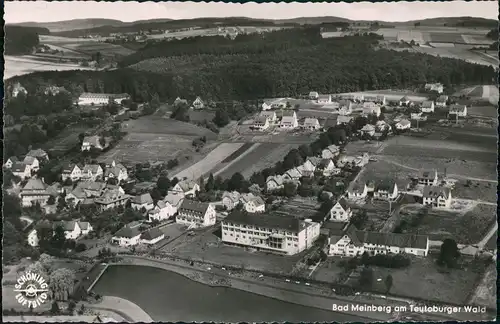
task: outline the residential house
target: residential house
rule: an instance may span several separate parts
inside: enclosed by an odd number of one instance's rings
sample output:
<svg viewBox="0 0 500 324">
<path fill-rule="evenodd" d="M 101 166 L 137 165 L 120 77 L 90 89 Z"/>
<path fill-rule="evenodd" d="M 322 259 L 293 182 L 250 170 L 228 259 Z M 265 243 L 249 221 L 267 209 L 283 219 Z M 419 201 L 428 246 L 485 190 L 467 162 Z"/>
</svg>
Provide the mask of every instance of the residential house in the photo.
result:
<svg viewBox="0 0 500 324">
<path fill-rule="evenodd" d="M 272 111 L 264 111 L 259 114 L 259 117 L 265 117 L 268 121 L 270 125 L 276 124 L 277 118 L 276 112 Z"/>
<path fill-rule="evenodd" d="M 277 175 L 273 176 L 269 176 L 266 180 L 266 190 L 270 192 L 282 189 L 284 186 L 284 180 L 282 176 L 280 175 Z"/>
<path fill-rule="evenodd" d="M 365 100 L 365 96 L 362 94 L 345 94 L 340 96 L 342 99 L 354 101 L 361 101 Z"/>
<path fill-rule="evenodd" d="M 336 233 L 329 238 L 329 255 L 342 256 L 346 256 L 351 257 L 361 255 L 366 251 L 369 255 L 386 254 L 397 254 L 401 253 L 412 254 L 418 256 L 427 256 L 429 249 L 429 240 L 428 236 L 412 234 L 399 234 L 361 231 L 357 230 L 353 225 L 349 225 L 340 236 Z"/>
<path fill-rule="evenodd" d="M 102 210 L 106 210 L 115 208 L 120 206 L 124 206 L 130 198 L 130 196 L 121 192 L 120 190 L 116 189 L 114 190 L 106 190 L 103 195 L 99 197 L 94 199 L 94 203 Z"/>
<path fill-rule="evenodd" d="M 391 126 L 389 124 L 382 120 L 378 120 L 375 125 L 376 131 L 382 132 L 386 131 L 390 131 L 391 130 Z"/>
<path fill-rule="evenodd" d="M 32 149 L 25 155 L 28 156 L 33 157 L 38 159 L 39 163 L 41 161 L 48 161 L 49 159 L 48 153 L 41 149 Z"/>
<path fill-rule="evenodd" d="M 301 252 L 311 247 L 319 236 L 320 232 L 320 224 L 307 220 L 303 221 L 292 217 L 286 217 L 273 215 L 253 214 L 248 214 L 241 212 L 233 212 L 222 221 L 222 242 L 228 245 L 239 246 L 268 252 L 272 252 L 285 255 L 293 255 Z"/>
<path fill-rule="evenodd" d="M 196 109 L 203 109 L 205 106 L 205 104 L 202 99 L 198 96 L 193 102 L 192 106 Z"/>
<path fill-rule="evenodd" d="M 240 193 L 236 191 L 231 192 L 225 191 L 222 196 L 222 203 L 224 207 L 228 210 L 232 210 L 233 209 L 239 204 L 240 198 Z"/>
<path fill-rule="evenodd" d="M 283 181 L 286 182 L 295 182 L 299 180 L 302 176 L 302 174 L 298 168 L 294 168 L 287 171 L 283 174 Z"/>
<path fill-rule="evenodd" d="M 395 124 L 395 128 L 399 130 L 406 130 L 411 128 L 411 123 L 410 121 L 406 119 L 403 119 L 401 120 Z"/>
<path fill-rule="evenodd" d="M 449 110 L 449 114 L 450 116 L 459 117 L 466 117 L 467 115 L 467 109 L 466 105 L 454 104 L 450 106 Z"/>
<path fill-rule="evenodd" d="M 169 191 L 171 191 L 175 193 L 183 193 L 185 197 L 186 196 L 193 196 L 195 197 L 200 190 L 200 186 L 195 182 L 190 180 L 184 180 L 179 182 Z"/>
<path fill-rule="evenodd" d="M 295 111 L 285 111 L 281 120 L 279 127 L 283 129 L 293 129 L 298 127 L 298 123 L 297 116 Z"/>
<path fill-rule="evenodd" d="M 138 245 L 140 242 L 141 232 L 140 227 L 143 223 L 135 221 L 126 225 L 114 234 L 111 240 L 113 243 L 117 244 L 122 247 L 126 247 Z"/>
<path fill-rule="evenodd" d="M 349 100 L 340 100 L 339 103 L 338 113 L 341 115 L 349 115 L 352 113 L 353 107 L 353 103 Z"/>
<path fill-rule="evenodd" d="M 259 130 L 265 130 L 269 128 L 270 126 L 269 121 L 266 117 L 262 116 L 259 116 L 255 118 L 253 123 L 252 128 Z"/>
<path fill-rule="evenodd" d="M 409 98 L 407 97 L 409 96 L 406 96 L 402 97 L 399 101 L 399 106 L 409 106 L 411 102 Z"/>
<path fill-rule="evenodd" d="M 272 109 L 272 105 L 270 103 L 266 102 L 264 102 L 261 107 L 262 107 L 263 112 L 264 111 Z"/>
<path fill-rule="evenodd" d="M 306 118 L 302 126 L 303 129 L 308 130 L 317 130 L 321 127 L 319 122 L 317 118 Z"/>
<path fill-rule="evenodd" d="M 312 100 L 317 100 L 319 96 L 319 93 L 317 92 L 313 92 L 315 91 L 309 93 L 309 99 Z"/>
<path fill-rule="evenodd" d="M 349 207 L 345 198 L 340 198 L 336 203 L 331 209 L 329 213 L 330 215 L 329 219 L 330 221 L 341 222 L 347 222 L 351 219 L 352 215 L 352 211 L 350 207 Z"/>
<path fill-rule="evenodd" d="M 427 83 L 429 84 L 425 84 L 425 90 L 430 91 L 435 91 L 439 93 L 439 94 L 443 93 L 444 89 L 444 86 L 440 83 Z"/>
<path fill-rule="evenodd" d="M 12 167 L 11 170 L 12 174 L 17 177 L 18 177 L 22 180 L 24 180 L 31 177 L 31 170 L 28 165 L 27 165 L 22 162 L 15 162 Z"/>
<path fill-rule="evenodd" d="M 316 168 L 315 172 L 320 172 L 323 176 L 328 177 L 330 176 L 339 174 L 341 170 L 335 167 L 335 165 L 331 159 L 322 159 L 321 161 Z"/>
<path fill-rule="evenodd" d="M 14 84 L 12 88 L 12 97 L 17 97 L 20 93 L 24 93 L 22 94 L 27 95 L 28 93 L 26 89 L 18 82 Z"/>
<path fill-rule="evenodd" d="M 364 104 L 363 102 L 362 114 L 366 116 L 369 115 L 375 115 L 378 117 L 379 117 L 381 113 L 381 109 L 380 106 L 371 102 L 365 102 Z"/>
<path fill-rule="evenodd" d="M 111 165 L 107 166 L 104 173 L 104 178 L 106 182 L 110 179 L 115 179 L 119 182 L 128 179 L 128 173 L 126 168 L 121 164 L 114 161 L 112 161 Z"/>
<path fill-rule="evenodd" d="M 67 92 L 65 88 L 63 87 L 59 87 L 52 85 L 45 87 L 44 94 L 46 95 L 50 95 L 54 96 L 62 92 Z"/>
<path fill-rule="evenodd" d="M 216 212 L 214 208 L 211 204 L 202 202 L 192 201 L 194 200 L 185 199 L 182 203 L 178 210 L 178 214 L 176 218 L 176 222 L 183 225 L 196 228 L 210 226 L 215 224 L 216 220 Z"/>
<path fill-rule="evenodd" d="M 362 136 L 373 136 L 376 130 L 374 126 L 370 124 L 366 124 L 360 131 Z"/>
<path fill-rule="evenodd" d="M 177 210 L 178 208 L 181 204 L 185 197 L 184 193 L 180 192 L 175 192 L 169 191 L 168 193 L 163 200 L 163 202 L 168 203 Z"/>
<path fill-rule="evenodd" d="M 72 181 L 76 181 L 81 179 L 82 177 L 82 169 L 76 164 L 71 163 L 64 166 L 62 170 L 62 174 L 61 175 L 62 181 L 67 181 L 65 180 L 69 179 Z"/>
<path fill-rule="evenodd" d="M 63 228 L 66 239 L 70 240 L 74 240 L 83 235 L 88 235 L 86 234 L 90 233 L 93 229 L 89 222 L 71 221 L 60 221 L 53 224 L 54 231 L 59 226 Z"/>
<path fill-rule="evenodd" d="M 84 181 L 95 181 L 100 180 L 103 178 L 104 172 L 103 168 L 98 164 L 86 164 L 83 168 L 82 172 L 81 173 L 81 179 Z"/>
<path fill-rule="evenodd" d="M 131 200 L 131 206 L 133 209 L 140 210 L 143 208 L 147 211 L 151 210 L 155 207 L 154 202 L 150 194 L 149 193 L 145 193 L 134 197 Z"/>
<path fill-rule="evenodd" d="M 244 209 L 249 213 L 258 213 L 265 212 L 265 203 L 263 199 L 259 196 L 256 196 L 251 193 L 246 193 L 248 194 L 242 194 L 240 198 L 240 202 L 243 206 Z"/>
<path fill-rule="evenodd" d="M 99 136 L 95 135 L 93 136 L 85 136 L 82 142 L 81 151 L 90 151 L 92 147 L 99 150 L 103 150 L 105 146 L 105 143 L 101 144 L 101 139 Z"/>
<path fill-rule="evenodd" d="M 425 186 L 423 192 L 423 204 L 434 207 L 443 208 L 450 208 L 452 199 L 451 195 L 451 191 L 449 188 L 437 186 Z"/>
<path fill-rule="evenodd" d="M 437 186 L 438 184 L 438 174 L 436 170 L 422 170 L 419 172 L 418 179 L 418 184 L 424 185 L 427 186 Z"/>
<path fill-rule="evenodd" d="M 371 95 L 365 95 L 363 101 L 364 99 L 365 103 L 373 103 L 383 105 L 387 104 L 386 103 L 386 97 L 382 95 L 375 95 L 377 96 Z"/>
<path fill-rule="evenodd" d="M 177 207 L 175 207 L 167 201 L 158 201 L 154 207 L 154 208 L 148 211 L 148 218 L 150 222 L 155 220 L 160 222 L 164 220 L 168 219 L 175 215 L 177 211 Z"/>
<path fill-rule="evenodd" d="M 39 160 L 35 157 L 30 156 L 26 156 L 23 161 L 23 163 L 29 167 L 31 172 L 37 172 L 39 169 L 40 163 L 39 165 Z"/>
<path fill-rule="evenodd" d="M 387 181 L 379 181 L 375 183 L 373 192 L 373 196 L 375 199 L 388 200 L 395 200 L 398 196 L 398 188 L 396 183 L 395 182 Z"/>
<path fill-rule="evenodd" d="M 36 229 L 32 229 L 32 230 L 28 232 L 27 239 L 28 245 L 33 246 L 31 247 L 36 247 L 39 245 L 39 241 L 38 234 Z"/>
<path fill-rule="evenodd" d="M 331 95 L 318 95 L 317 102 L 319 104 L 328 104 L 332 102 L 332 98 Z"/>
<path fill-rule="evenodd" d="M 186 105 L 187 107 L 188 103 L 186 99 L 183 99 L 179 97 L 177 97 L 173 103 L 174 106 L 185 105 Z"/>
<path fill-rule="evenodd" d="M 157 243 L 165 238 L 165 234 L 158 228 L 152 228 L 148 230 L 141 234 L 140 239 L 140 243 L 146 244 L 148 245 L 152 245 Z"/>
<path fill-rule="evenodd" d="M 4 167 L 8 169 L 11 169 L 15 163 L 16 163 L 20 162 L 18 158 L 14 156 L 13 156 L 9 158 L 8 158 L 6 162 L 4 163 Z"/>
<path fill-rule="evenodd" d="M 331 144 L 333 145 L 330 145 L 322 151 L 322 156 L 321 154 L 322 159 L 332 159 L 339 155 L 340 153 L 340 149 L 338 146 Z"/>
<path fill-rule="evenodd" d="M 348 124 L 352 122 L 353 118 L 353 117 L 341 115 L 340 114 L 337 118 L 337 125 L 339 125 Z"/>
<path fill-rule="evenodd" d="M 423 101 L 420 107 L 422 112 L 425 113 L 434 113 L 434 110 L 435 106 L 433 101 Z"/>
<path fill-rule="evenodd" d="M 436 99 L 435 106 L 440 107 L 446 107 L 449 97 L 445 95 L 441 95 Z"/>
<path fill-rule="evenodd" d="M 347 191 L 349 200 L 350 199 L 362 199 L 366 198 L 368 191 L 368 189 L 365 183 L 361 183 L 363 184 L 355 184 Z"/>
<path fill-rule="evenodd" d="M 118 104 L 121 104 L 123 100 L 127 100 L 130 99 L 130 95 L 124 93 L 120 94 L 93 93 L 82 93 L 78 99 L 78 105 L 107 105 L 111 100 Z"/>
<path fill-rule="evenodd" d="M 43 179 L 35 178 L 31 178 L 21 190 L 20 195 L 23 207 L 29 207 L 38 204 L 42 207 L 46 205 L 51 195 L 47 190 L 48 185 L 44 183 Z"/>
<path fill-rule="evenodd" d="M 410 118 L 413 120 L 422 120 L 427 119 L 427 116 L 425 116 L 424 117 L 423 112 L 413 112 L 410 114 Z"/>
</svg>

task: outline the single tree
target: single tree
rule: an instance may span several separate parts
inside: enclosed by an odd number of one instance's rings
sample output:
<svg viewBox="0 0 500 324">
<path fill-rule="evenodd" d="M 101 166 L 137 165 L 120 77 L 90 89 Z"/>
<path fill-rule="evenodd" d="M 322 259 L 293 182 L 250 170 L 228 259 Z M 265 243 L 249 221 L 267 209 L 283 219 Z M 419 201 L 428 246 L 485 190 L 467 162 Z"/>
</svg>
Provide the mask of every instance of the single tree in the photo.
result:
<svg viewBox="0 0 500 324">
<path fill-rule="evenodd" d="M 387 293 L 389 293 L 389 292 L 392 287 L 393 283 L 393 279 L 392 275 L 389 274 L 385 279 L 385 284 L 387 289 Z"/>
<path fill-rule="evenodd" d="M 60 313 L 60 309 L 58 304 L 57 301 L 54 300 L 52 304 L 50 312 L 54 315 L 58 314 Z"/>
<path fill-rule="evenodd" d="M 457 244 L 454 239 L 450 239 L 449 238 L 444 240 L 442 244 L 440 249 L 440 253 L 438 261 L 442 264 L 443 264 L 450 268 L 454 267 L 456 264 L 457 259 L 460 257 L 460 253 Z"/>
<path fill-rule="evenodd" d="M 362 270 L 359 279 L 359 285 L 364 288 L 371 288 L 373 284 L 374 280 L 374 276 L 373 269 L 369 267 L 365 266 Z"/>
</svg>

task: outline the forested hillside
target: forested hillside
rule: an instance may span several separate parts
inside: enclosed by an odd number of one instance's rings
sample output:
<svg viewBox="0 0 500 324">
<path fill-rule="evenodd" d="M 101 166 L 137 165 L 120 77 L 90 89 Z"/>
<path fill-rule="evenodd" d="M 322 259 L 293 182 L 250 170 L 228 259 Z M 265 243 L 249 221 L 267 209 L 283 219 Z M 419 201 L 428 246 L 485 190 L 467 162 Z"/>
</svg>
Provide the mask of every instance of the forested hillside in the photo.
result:
<svg viewBox="0 0 500 324">
<path fill-rule="evenodd" d="M 202 39 L 188 39 L 151 45 L 122 60 L 122 66 L 133 64 L 127 68 L 104 72 L 81 71 L 55 72 L 40 72 L 11 79 L 19 81 L 29 90 L 40 83 L 48 82 L 69 89 L 78 87 L 83 91 L 120 93 L 127 92 L 136 100 L 148 101 L 155 92 L 162 99 L 172 100 L 178 96 L 193 100 L 198 94 L 205 99 L 251 99 L 300 95 L 313 90 L 322 93 L 333 93 L 388 88 L 403 88 L 415 86 L 427 82 L 441 82 L 446 85 L 467 83 L 482 84 L 494 82 L 495 72 L 492 67 L 468 63 L 459 60 L 435 57 L 424 54 L 373 49 L 381 35 L 356 36 L 333 39 L 321 39 L 318 28 L 304 28 L 259 35 L 238 36 L 234 41 L 221 37 L 206 37 Z"/>
<path fill-rule="evenodd" d="M 18 55 L 31 54 L 34 48 L 39 45 L 39 35 L 46 35 L 50 33 L 48 29 L 44 28 L 35 27 L 31 27 L 13 26 L 7 25 L 4 27 L 5 39 L 5 55 Z"/>
</svg>

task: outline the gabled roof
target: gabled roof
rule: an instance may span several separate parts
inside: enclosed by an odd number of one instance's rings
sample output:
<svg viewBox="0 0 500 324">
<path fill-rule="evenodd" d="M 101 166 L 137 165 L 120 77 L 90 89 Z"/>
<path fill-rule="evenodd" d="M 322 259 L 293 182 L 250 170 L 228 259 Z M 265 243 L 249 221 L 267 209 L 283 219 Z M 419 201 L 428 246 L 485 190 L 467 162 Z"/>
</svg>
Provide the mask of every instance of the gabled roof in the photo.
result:
<svg viewBox="0 0 500 324">
<path fill-rule="evenodd" d="M 37 178 L 31 178 L 33 179 L 29 179 L 25 186 L 24 185 L 23 190 L 44 190 L 48 187 L 47 186 L 41 179 Z"/>
<path fill-rule="evenodd" d="M 126 225 L 118 231 L 112 236 L 116 237 L 131 238 L 141 235 L 140 228 L 139 230 L 140 224 L 131 223 L 127 225 Z"/>
<path fill-rule="evenodd" d="M 65 173 L 70 173 L 76 168 L 80 169 L 78 165 L 73 163 L 69 163 L 71 164 L 67 164 L 63 167 L 62 172 Z"/>
<path fill-rule="evenodd" d="M 335 145 L 331 144 L 333 145 L 330 145 L 326 148 L 324 149 L 329 151 L 331 151 L 329 152 L 335 153 L 339 152 L 339 147 Z"/>
<path fill-rule="evenodd" d="M 272 117 L 276 117 L 276 113 L 273 111 L 264 111 L 260 112 L 259 116 L 268 118 Z"/>
<path fill-rule="evenodd" d="M 8 157 L 7 162 L 9 159 L 12 163 L 19 162 L 19 159 L 15 156 L 13 156 L 9 158 Z"/>
<path fill-rule="evenodd" d="M 318 125 L 319 127 L 319 122 L 317 118 L 306 118 L 303 124 L 305 126 L 316 126 Z"/>
<path fill-rule="evenodd" d="M 85 136 L 82 142 L 83 143 L 87 143 L 92 146 L 100 146 L 99 137 L 100 136 L 95 135 L 93 136 Z"/>
<path fill-rule="evenodd" d="M 101 169 L 103 168 L 100 165 L 96 164 L 86 164 L 83 168 L 83 172 L 86 173 L 90 172 L 89 171 L 93 174 L 96 174 L 100 168 Z"/>
<path fill-rule="evenodd" d="M 419 178 L 428 179 L 434 180 L 437 176 L 437 171 L 435 170 L 421 170 L 419 173 Z"/>
<path fill-rule="evenodd" d="M 266 183 L 271 182 L 269 181 L 273 181 L 275 182 L 279 185 L 282 185 L 283 183 L 283 177 L 280 175 L 276 175 L 274 176 L 270 176 L 266 179 Z"/>
<path fill-rule="evenodd" d="M 27 165 L 22 162 L 14 162 L 12 168 L 12 172 L 22 172 L 24 173 L 28 167 Z"/>
<path fill-rule="evenodd" d="M 240 211 L 233 211 L 222 221 L 225 223 L 234 223 L 246 225 L 250 225 L 260 227 L 271 229 L 279 229 L 289 231 L 296 233 L 300 232 L 301 229 L 306 227 L 304 222 L 298 219 L 291 217 L 272 215 L 251 214 L 244 213 Z"/>
<path fill-rule="evenodd" d="M 222 199 L 227 198 L 231 200 L 234 203 L 238 202 L 240 199 L 240 193 L 236 191 L 231 192 L 225 191 L 222 196 Z"/>
<path fill-rule="evenodd" d="M 448 96 L 446 95 L 440 95 L 436 100 L 436 102 L 446 102 L 448 100 Z"/>
<path fill-rule="evenodd" d="M 78 223 L 79 227 L 83 230 L 86 230 L 90 228 L 88 227 L 92 227 L 91 226 L 89 222 L 84 222 L 78 221 Z"/>
<path fill-rule="evenodd" d="M 404 96 L 399 100 L 402 102 L 406 102 L 410 101 L 408 97 L 409 96 L 404 95 L 406 96 Z"/>
<path fill-rule="evenodd" d="M 426 198 L 435 198 L 442 197 L 446 199 L 448 198 L 450 193 L 450 189 L 445 187 L 435 186 L 425 186 L 423 192 L 423 197 Z"/>
<path fill-rule="evenodd" d="M 318 164 L 318 168 L 323 169 L 327 167 L 332 163 L 334 162 L 330 159 L 322 159 L 320 163 Z"/>
<path fill-rule="evenodd" d="M 254 120 L 254 124 L 266 124 L 264 123 L 268 122 L 268 118 L 265 116 L 257 116 Z"/>
<path fill-rule="evenodd" d="M 434 104 L 433 101 L 423 101 L 421 105 L 421 108 L 432 108 L 433 104 Z"/>
<path fill-rule="evenodd" d="M 377 191 L 381 191 L 379 190 L 386 191 L 391 191 L 393 190 L 395 185 L 397 185 L 393 182 L 388 180 L 383 179 L 385 180 L 380 180 L 375 183 L 374 190 Z"/>
<path fill-rule="evenodd" d="M 353 230 L 348 233 L 348 235 L 354 242 L 353 237 L 361 243 L 377 245 L 390 247 L 409 248 L 427 249 L 428 236 L 412 234 L 399 234 L 391 233 L 369 232 Z"/>
<path fill-rule="evenodd" d="M 36 157 L 30 156 L 25 156 L 24 160 L 23 161 L 24 163 L 28 165 L 32 165 L 35 161 L 36 159 L 37 161 Z"/>
<path fill-rule="evenodd" d="M 345 198 L 342 198 L 338 200 L 337 203 L 345 210 L 347 210 L 349 207 Z"/>
<path fill-rule="evenodd" d="M 366 124 L 361 130 L 362 131 L 373 131 L 375 130 L 375 126 L 374 126 L 370 124 Z"/>
<path fill-rule="evenodd" d="M 165 234 L 158 228 L 153 228 L 141 234 L 141 239 L 150 241 L 159 237 L 160 237 Z"/>
<path fill-rule="evenodd" d="M 198 185 L 196 182 L 189 180 L 185 180 L 177 183 L 176 186 L 178 185 L 182 190 L 184 192 L 190 191 Z"/>
<path fill-rule="evenodd" d="M 316 166 L 320 164 L 322 160 L 323 159 L 318 157 L 312 156 L 314 157 L 310 157 L 305 161 L 309 161 L 312 165 Z"/>
<path fill-rule="evenodd" d="M 466 107 L 466 105 L 454 104 L 450 106 L 449 111 L 452 112 L 461 112 L 465 111 Z"/>
<path fill-rule="evenodd" d="M 210 205 L 209 203 L 200 202 L 187 199 L 184 199 L 179 209 L 180 210 L 202 214 L 206 213 Z"/>
<path fill-rule="evenodd" d="M 163 200 L 164 202 L 168 202 L 170 204 L 175 207 L 177 207 L 182 200 L 184 199 L 184 195 L 180 194 L 170 193 L 168 193 Z"/>
<path fill-rule="evenodd" d="M 288 174 L 291 178 L 300 178 L 302 175 L 300 171 L 296 168 L 294 168 L 289 170 L 284 174 Z"/>
<path fill-rule="evenodd" d="M 331 99 L 331 95 L 319 95 L 318 98 L 318 100 L 329 100 Z"/>
<path fill-rule="evenodd" d="M 400 120 L 397 124 L 398 124 L 402 126 L 403 126 L 411 125 L 411 122 L 410 121 L 406 119 L 404 119 Z"/>
<path fill-rule="evenodd" d="M 352 121 L 353 119 L 353 117 L 349 116 L 339 115 L 337 118 L 337 124 L 348 123 Z"/>
<path fill-rule="evenodd" d="M 152 204 L 153 202 L 153 200 L 150 194 L 148 193 L 146 193 L 141 195 L 133 197 L 131 203 L 143 205 L 141 204 Z"/>
<path fill-rule="evenodd" d="M 30 150 L 26 155 L 28 156 L 37 157 L 43 157 L 47 156 L 47 154 L 44 150 L 40 149 L 32 149 L 34 150 Z"/>
<path fill-rule="evenodd" d="M 58 222 L 54 222 L 53 227 L 54 229 L 60 226 L 61 227 L 65 230 L 63 231 L 72 231 L 74 230 L 77 223 L 76 221 L 60 221 Z"/>
</svg>

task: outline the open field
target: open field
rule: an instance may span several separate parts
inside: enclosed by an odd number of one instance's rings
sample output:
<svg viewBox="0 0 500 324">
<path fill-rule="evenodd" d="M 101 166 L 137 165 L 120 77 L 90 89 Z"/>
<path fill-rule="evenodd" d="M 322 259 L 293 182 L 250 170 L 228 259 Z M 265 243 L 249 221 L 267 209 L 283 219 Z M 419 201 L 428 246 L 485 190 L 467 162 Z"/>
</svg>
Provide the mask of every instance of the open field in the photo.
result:
<svg viewBox="0 0 500 324">
<path fill-rule="evenodd" d="M 213 150 L 208 153 L 205 158 L 191 166 L 178 173 L 174 177 L 180 179 L 187 178 L 193 180 L 198 180 L 200 177 L 208 175 L 215 167 L 245 144 L 243 143 L 221 143 Z"/>
<path fill-rule="evenodd" d="M 267 27 L 245 26 L 234 26 L 230 27 L 224 27 L 220 30 L 217 28 L 203 28 L 190 30 L 180 31 L 175 31 L 161 34 L 149 35 L 148 36 L 149 39 L 162 39 L 175 38 L 180 39 L 188 37 L 205 36 L 213 36 L 220 35 L 224 36 L 228 34 L 230 35 L 238 33 L 239 34 L 260 32 L 273 31 L 283 29 L 288 27 L 279 27 L 271 26 Z"/>
<path fill-rule="evenodd" d="M 387 98 L 385 99 L 391 101 L 396 101 L 400 100 L 403 96 L 407 96 L 411 101 L 417 102 L 421 102 L 427 100 L 427 97 L 424 95 L 411 92 L 401 91 L 395 90 L 395 91 L 388 89 L 386 90 L 380 90 L 360 92 L 346 93 L 338 94 L 341 95 L 353 95 L 351 94 L 360 95 L 364 95 L 364 96 L 368 95 L 370 96 L 383 95 Z"/>
<path fill-rule="evenodd" d="M 330 257 L 324 262 L 313 272 L 312 279 L 320 281 L 328 282 L 332 283 L 336 282 L 339 277 L 345 270 L 338 264 L 341 259 L 340 257 Z"/>
<path fill-rule="evenodd" d="M 384 36 L 384 39 L 391 41 L 402 41 L 409 42 L 412 40 L 420 44 L 428 42 L 443 42 L 454 43 L 477 44 L 490 44 L 494 42 L 486 37 L 488 30 L 480 29 L 456 27 L 420 26 L 416 27 L 406 26 L 397 26 L 394 28 L 381 28 L 374 32 Z"/>
<path fill-rule="evenodd" d="M 274 215 L 286 217 L 291 217 L 303 219 L 307 219 L 313 217 L 316 213 L 321 204 L 317 201 L 316 197 L 304 197 L 296 196 L 295 198 L 289 199 L 284 201 L 282 205 L 278 207 L 278 209 L 272 211 L 271 214 Z"/>
<path fill-rule="evenodd" d="M 183 122 L 168 118 L 159 118 L 156 116 L 148 116 L 133 120 L 129 120 L 121 124 L 123 129 L 123 130 L 129 133 L 134 133 L 167 134 L 173 135 L 196 136 L 206 136 L 208 140 L 216 139 L 217 135 L 209 130 L 192 124 Z"/>
<path fill-rule="evenodd" d="M 447 238 L 452 238 L 460 244 L 475 244 L 479 242 L 489 230 L 496 217 L 496 206 L 480 204 L 473 209 L 469 211 L 464 215 L 445 211 L 441 211 L 438 209 L 431 209 L 427 215 L 425 215 L 419 227 L 409 228 L 409 232 L 428 235 L 430 240 L 438 240 L 442 241 Z M 410 217 L 419 211 L 406 209 L 400 213 L 404 217 Z"/>
<path fill-rule="evenodd" d="M 90 70 L 90 68 L 86 68 L 75 64 L 61 63 L 45 62 L 41 60 L 34 59 L 30 57 L 18 56 L 15 57 L 6 55 L 4 57 L 5 61 L 4 80 L 8 79 L 12 77 L 31 73 L 39 71 L 56 71 L 79 70 Z"/>
<path fill-rule="evenodd" d="M 497 248 L 498 230 L 497 230 L 488 241 L 484 247 L 490 250 L 496 250 Z"/>
<path fill-rule="evenodd" d="M 221 177 L 226 178 L 231 177 L 234 173 L 239 172 L 247 179 L 255 172 L 260 171 L 268 167 L 272 166 L 277 162 L 283 159 L 284 156 L 292 149 L 299 146 L 294 144 L 261 143 L 257 148 L 245 155 L 245 157 L 237 161 L 220 174 Z"/>
<path fill-rule="evenodd" d="M 183 258 L 189 258 L 193 260 L 212 262 L 220 265 L 240 267 L 242 266 L 250 270 L 277 272 L 278 273 L 286 274 L 290 273 L 297 261 L 301 258 L 303 254 L 292 256 L 277 256 L 273 254 L 247 251 L 242 248 L 226 246 L 221 243 L 220 238 L 213 231 L 221 231 L 212 227 L 211 228 L 200 230 L 200 233 L 192 236 L 185 235 L 164 246 L 162 250 L 168 253 Z"/>
<path fill-rule="evenodd" d="M 476 305 L 482 305 L 494 309 L 497 307 L 497 268 L 495 264 L 490 265 L 484 275 L 484 276 L 476 290 L 476 291 L 472 300 L 472 303 Z"/>
<path fill-rule="evenodd" d="M 496 203 L 498 198 L 497 193 L 497 186 L 495 183 L 475 181 L 471 181 L 468 184 L 466 180 L 460 180 L 456 182 L 452 193 L 453 197 L 465 199 L 478 200 L 494 203 Z M 491 174 L 492 177 L 496 176 L 495 174 Z"/>
<path fill-rule="evenodd" d="M 431 257 L 421 258 L 414 257 L 411 264 L 408 268 L 400 269 L 393 269 L 376 267 L 372 267 L 375 278 L 383 278 L 380 282 L 374 281 L 374 290 L 384 293 L 386 292 L 386 288 L 384 280 L 390 273 L 393 278 L 393 284 L 390 292 L 395 295 L 436 301 L 446 303 L 465 304 L 468 296 L 475 286 L 480 274 L 472 269 L 474 265 L 474 260 L 466 265 L 464 269 L 453 269 L 449 271 L 443 270 L 435 264 L 435 260 Z"/>
<path fill-rule="evenodd" d="M 104 42 L 105 39 L 85 38 L 71 38 L 48 35 L 40 35 L 40 44 L 44 44 L 50 46 L 57 46 L 59 50 L 66 50 L 72 52 L 81 53 L 85 55 L 89 55 L 93 53 L 98 52 L 105 56 L 121 55 L 123 56 L 131 54 L 135 51 L 119 45 L 107 43 Z"/>
<path fill-rule="evenodd" d="M 81 126 L 72 125 L 71 128 L 67 128 L 60 134 L 56 138 L 52 139 L 44 145 L 48 150 L 55 151 L 66 151 L 79 144 L 80 141 L 79 136 L 80 133 L 84 133 L 90 131 L 92 128 Z"/>
<path fill-rule="evenodd" d="M 475 63 L 485 65 L 498 66 L 498 58 L 482 55 L 478 52 L 459 47 L 442 47 L 436 48 L 430 47 L 414 46 L 412 50 L 418 51 L 418 52 L 431 55 L 451 58 L 464 60 L 471 63 Z"/>
</svg>

